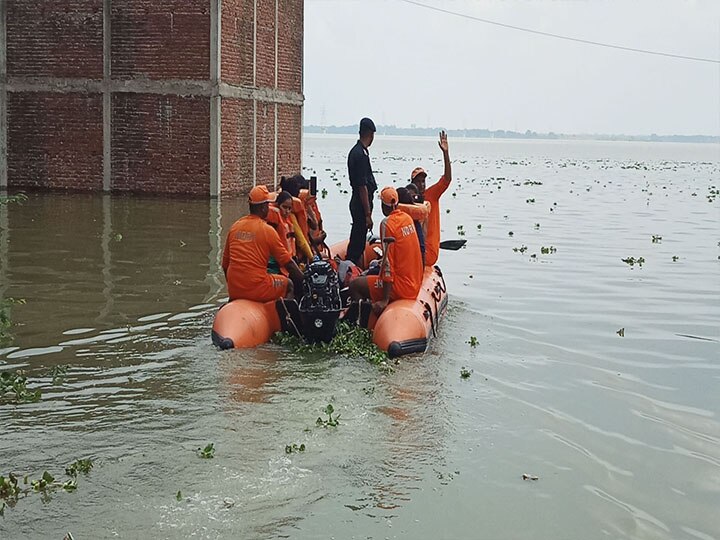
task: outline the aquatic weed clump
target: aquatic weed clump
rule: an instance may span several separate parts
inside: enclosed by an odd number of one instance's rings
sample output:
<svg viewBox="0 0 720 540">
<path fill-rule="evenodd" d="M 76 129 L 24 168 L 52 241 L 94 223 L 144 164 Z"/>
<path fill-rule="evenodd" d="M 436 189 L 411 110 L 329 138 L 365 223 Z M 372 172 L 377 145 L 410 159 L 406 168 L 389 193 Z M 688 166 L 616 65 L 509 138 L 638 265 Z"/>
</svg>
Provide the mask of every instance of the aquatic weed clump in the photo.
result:
<svg viewBox="0 0 720 540">
<path fill-rule="evenodd" d="M 364 328 L 340 322 L 337 329 L 337 333 L 329 343 L 309 344 L 292 334 L 281 332 L 276 333 L 272 339 L 272 343 L 288 347 L 299 353 L 317 352 L 340 355 L 353 358 L 361 357 L 376 365 L 385 365 L 388 359 L 388 354 L 372 342 L 372 335 L 370 331 Z"/>
</svg>

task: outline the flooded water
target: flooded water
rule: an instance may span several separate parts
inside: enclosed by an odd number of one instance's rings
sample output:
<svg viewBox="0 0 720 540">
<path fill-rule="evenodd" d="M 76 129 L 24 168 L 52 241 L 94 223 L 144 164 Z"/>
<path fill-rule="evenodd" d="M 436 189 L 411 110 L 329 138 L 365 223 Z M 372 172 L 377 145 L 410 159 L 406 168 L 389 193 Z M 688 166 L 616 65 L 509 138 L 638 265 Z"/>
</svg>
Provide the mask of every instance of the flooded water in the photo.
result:
<svg viewBox="0 0 720 540">
<path fill-rule="evenodd" d="M 78 458 L 92 457 L 95 466 L 72 493 L 30 494 L 0 516 L 0 538 L 61 538 L 69 530 L 76 539 L 135 538 L 415 538 L 720 539 L 720 199 L 720 147 L 711 145 L 546 141 L 450 140 L 455 182 L 441 200 L 443 239 L 466 237 L 467 248 L 440 254 L 451 298 L 449 312 L 427 354 L 403 359 L 388 376 L 363 360 L 299 354 L 269 344 L 256 350 L 219 352 L 209 342 L 213 314 L 226 295 L 219 262 L 224 232 L 245 210 L 242 202 L 31 193 L 23 205 L 0 206 L 0 294 L 27 300 L 13 309 L 14 345 L 0 352 L 0 370 L 21 368 L 44 395 L 37 404 L 0 404 L 0 473 L 63 476 L 64 467 Z M 321 205 L 333 242 L 350 232 L 345 158 L 354 138 L 315 136 L 304 139 L 305 175 L 317 174 L 327 194 Z M 435 140 L 378 137 L 370 152 L 379 184 L 403 184 L 414 166 L 424 166 L 433 180 L 443 172 Z M 341 416 L 338 428 L 316 427 L 315 420 L 329 402 Z M 213 442 L 215 458 L 201 460 L 195 450 Z M 65 376 L 54 385 L 50 373 L 55 366 L 69 366 Z M 304 453 L 285 454 L 290 444 L 306 444 Z M 644 258 L 642 266 L 621 261 Z"/>
</svg>

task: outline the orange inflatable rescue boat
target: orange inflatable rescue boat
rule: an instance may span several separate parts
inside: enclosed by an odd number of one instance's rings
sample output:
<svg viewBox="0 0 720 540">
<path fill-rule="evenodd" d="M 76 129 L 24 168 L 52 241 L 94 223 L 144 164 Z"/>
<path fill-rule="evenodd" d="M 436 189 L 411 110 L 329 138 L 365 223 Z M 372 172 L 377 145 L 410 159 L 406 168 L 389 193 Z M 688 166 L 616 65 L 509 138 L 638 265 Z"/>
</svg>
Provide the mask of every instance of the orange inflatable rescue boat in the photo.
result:
<svg viewBox="0 0 720 540">
<path fill-rule="evenodd" d="M 386 351 L 391 358 L 425 351 L 431 338 L 436 336 L 439 321 L 446 314 L 448 299 L 447 289 L 441 270 L 438 266 L 425 267 L 421 289 L 415 300 L 394 300 L 384 309 L 379 318 L 372 313 L 371 304 L 368 300 L 360 305 L 359 324 L 371 330 L 373 334 L 373 341 L 380 348 Z M 378 239 L 372 239 L 367 243 L 364 255 L 364 262 L 367 267 L 373 259 L 382 259 L 382 245 Z M 348 242 L 345 241 L 334 245 L 330 249 L 332 255 L 344 259 Z"/>
<path fill-rule="evenodd" d="M 304 293 L 300 302 L 284 300 L 263 303 L 246 300 L 235 300 L 220 308 L 215 318 L 212 331 L 212 342 L 222 349 L 255 347 L 270 340 L 274 332 L 285 331 L 304 336 L 309 342 L 328 341 L 334 336 L 336 322 L 341 315 L 348 316 L 352 308 L 345 307 L 340 299 L 340 286 L 337 275 L 328 262 L 321 260 L 310 263 L 305 272 Z M 390 303 L 378 318 L 374 315 L 369 301 L 356 304 L 354 317 L 362 327 L 372 330 L 374 343 L 391 357 L 425 351 L 430 339 L 436 335 L 439 321 L 445 314 L 448 301 L 446 286 L 439 266 L 425 267 L 422 286 L 417 298 L 413 300 L 397 300 Z M 382 257 L 382 245 L 379 240 L 370 240 L 367 245 L 364 256 L 364 265 Z M 331 246 L 330 255 L 344 260 L 347 241 Z"/>
</svg>

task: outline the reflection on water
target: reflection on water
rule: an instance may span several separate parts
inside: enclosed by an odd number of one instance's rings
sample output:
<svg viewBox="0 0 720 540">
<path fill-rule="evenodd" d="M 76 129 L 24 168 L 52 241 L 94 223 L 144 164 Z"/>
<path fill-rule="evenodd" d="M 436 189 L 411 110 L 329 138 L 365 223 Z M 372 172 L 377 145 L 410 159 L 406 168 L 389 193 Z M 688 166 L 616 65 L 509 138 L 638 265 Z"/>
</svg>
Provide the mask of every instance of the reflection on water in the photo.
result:
<svg viewBox="0 0 720 540">
<path fill-rule="evenodd" d="M 254 350 L 218 352 L 210 345 L 209 330 L 215 309 L 226 297 L 220 261 L 224 232 L 246 209 L 242 200 L 219 201 L 32 193 L 24 205 L 0 206 L 0 294 L 28 301 L 13 308 L 15 343 L 0 353 L 2 368 L 22 368 L 44 395 L 38 404 L 0 404 L 0 471 L 38 476 L 46 469 L 61 477 L 64 466 L 80 457 L 92 457 L 97 464 L 73 494 L 55 493 L 47 504 L 30 495 L 0 518 L 1 538 L 60 538 L 68 529 L 77 538 L 476 538 L 720 538 L 720 400 L 720 265 L 718 200 L 712 196 L 720 170 L 716 147 L 700 145 L 451 140 L 455 181 L 442 202 L 442 238 L 466 237 L 467 249 L 440 255 L 451 296 L 450 311 L 428 354 L 403 360 L 388 377 L 363 360 L 298 354 L 270 344 Z M 327 193 L 320 206 L 334 242 L 348 233 L 345 161 L 352 137 L 308 137 L 304 143 L 306 174 L 317 173 Z M 378 137 L 371 152 L 379 183 L 402 184 L 411 169 L 420 164 L 435 178 L 441 169 L 435 140 Z M 315 421 L 329 402 L 341 416 L 338 428 L 317 427 Z M 215 459 L 199 459 L 196 448 L 215 443 Z M 53 385 L 52 367 L 69 365 L 66 375 Z M 287 444 L 306 444 L 306 452 L 285 454 Z M 644 257 L 645 265 L 629 267 L 621 258 Z M 473 371 L 468 379 L 460 378 L 461 367 Z"/>
</svg>

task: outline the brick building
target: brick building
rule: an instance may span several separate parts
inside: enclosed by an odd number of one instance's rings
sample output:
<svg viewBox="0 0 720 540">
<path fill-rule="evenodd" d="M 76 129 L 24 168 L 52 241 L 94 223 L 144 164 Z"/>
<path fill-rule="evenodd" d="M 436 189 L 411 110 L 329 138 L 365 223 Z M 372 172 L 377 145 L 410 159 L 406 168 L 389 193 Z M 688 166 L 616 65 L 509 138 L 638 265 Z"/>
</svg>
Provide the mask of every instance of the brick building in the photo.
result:
<svg viewBox="0 0 720 540">
<path fill-rule="evenodd" d="M 0 189 L 51 188 L 122 192 L 179 193 L 214 196 L 244 192 L 255 182 L 273 185 L 278 177 L 300 171 L 302 122 L 303 0 L 0 0 Z"/>
</svg>

